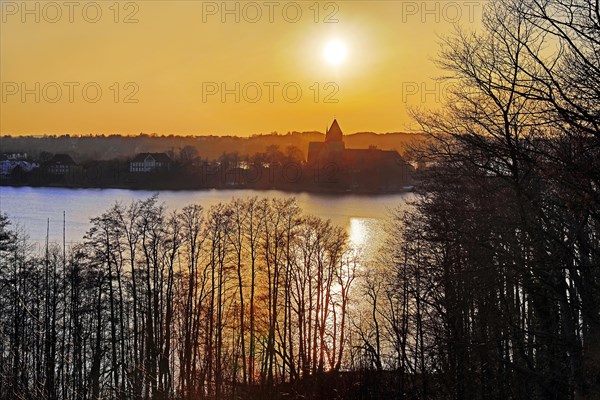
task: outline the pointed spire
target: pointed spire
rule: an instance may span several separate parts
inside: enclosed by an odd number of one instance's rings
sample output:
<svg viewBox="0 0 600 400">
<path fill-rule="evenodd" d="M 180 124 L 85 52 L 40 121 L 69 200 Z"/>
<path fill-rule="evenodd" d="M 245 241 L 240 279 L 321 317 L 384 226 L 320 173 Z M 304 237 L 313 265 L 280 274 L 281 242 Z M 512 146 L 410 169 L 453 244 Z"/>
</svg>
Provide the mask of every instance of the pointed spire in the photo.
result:
<svg viewBox="0 0 600 400">
<path fill-rule="evenodd" d="M 326 136 L 326 142 L 329 141 L 342 141 L 343 139 L 343 134 L 341 129 L 336 119 L 335 118 L 331 126 L 327 131 Z"/>
</svg>

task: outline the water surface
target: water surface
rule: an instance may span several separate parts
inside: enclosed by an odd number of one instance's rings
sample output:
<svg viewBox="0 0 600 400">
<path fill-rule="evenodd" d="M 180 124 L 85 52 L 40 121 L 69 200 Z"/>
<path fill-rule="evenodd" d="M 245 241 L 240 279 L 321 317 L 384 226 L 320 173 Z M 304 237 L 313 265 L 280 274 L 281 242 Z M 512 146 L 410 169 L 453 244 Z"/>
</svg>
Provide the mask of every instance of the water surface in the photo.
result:
<svg viewBox="0 0 600 400">
<path fill-rule="evenodd" d="M 66 214 L 66 240 L 68 244 L 81 241 L 83 236 L 90 226 L 89 219 L 100 214 L 118 201 L 126 204 L 134 200 L 146 199 L 156 193 L 170 210 L 179 209 L 191 203 L 201 204 L 205 209 L 220 202 L 227 202 L 235 198 L 259 197 L 296 198 L 304 213 L 330 219 L 333 223 L 346 229 L 354 246 L 363 249 L 366 255 L 373 256 L 383 237 L 382 226 L 388 215 L 388 210 L 404 204 L 415 196 L 410 193 L 372 196 L 362 195 L 329 195 L 309 193 L 291 193 L 276 191 L 234 190 L 176 191 L 140 191 L 117 189 L 82 189 L 15 187 L 0 187 L 0 212 L 8 214 L 12 221 L 22 227 L 28 233 L 30 240 L 42 248 L 45 242 L 47 222 L 49 219 L 49 242 L 62 243 L 63 210 Z"/>
</svg>

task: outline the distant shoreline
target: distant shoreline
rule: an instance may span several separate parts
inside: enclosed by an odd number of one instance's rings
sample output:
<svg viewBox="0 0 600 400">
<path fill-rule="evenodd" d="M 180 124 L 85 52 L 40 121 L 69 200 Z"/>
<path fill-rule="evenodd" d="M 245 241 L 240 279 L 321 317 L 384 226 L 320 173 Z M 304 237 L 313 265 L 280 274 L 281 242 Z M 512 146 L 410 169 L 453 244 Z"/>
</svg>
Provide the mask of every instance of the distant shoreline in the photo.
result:
<svg viewBox="0 0 600 400">
<path fill-rule="evenodd" d="M 298 188 L 298 189 L 274 187 L 250 187 L 246 186 L 228 187 L 193 187 L 181 188 L 154 186 L 154 187 L 145 186 L 131 187 L 119 185 L 108 185 L 104 186 L 92 185 L 45 184 L 34 185 L 30 184 L 23 184 L 0 181 L 0 187 L 33 188 L 57 188 L 77 190 L 84 189 L 110 190 L 151 191 L 187 192 L 204 191 L 223 191 L 221 192 L 240 190 L 265 191 L 278 191 L 288 193 L 303 193 L 324 195 L 341 196 L 349 195 L 368 196 L 388 195 L 408 193 L 413 193 L 417 187 L 410 185 L 399 190 L 377 191 L 355 190 L 327 190 L 319 188 Z"/>
</svg>

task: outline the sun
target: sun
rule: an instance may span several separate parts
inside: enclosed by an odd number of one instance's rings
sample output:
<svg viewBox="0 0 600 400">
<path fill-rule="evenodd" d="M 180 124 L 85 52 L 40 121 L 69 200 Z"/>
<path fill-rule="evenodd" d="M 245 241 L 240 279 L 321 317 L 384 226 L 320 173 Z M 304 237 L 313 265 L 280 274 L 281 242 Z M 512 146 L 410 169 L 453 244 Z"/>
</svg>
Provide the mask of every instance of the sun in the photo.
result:
<svg viewBox="0 0 600 400">
<path fill-rule="evenodd" d="M 339 65 L 344 62 L 347 56 L 347 47 L 342 41 L 338 40 L 332 40 L 326 44 L 323 50 L 323 54 L 326 61 L 330 64 L 335 66 Z"/>
</svg>

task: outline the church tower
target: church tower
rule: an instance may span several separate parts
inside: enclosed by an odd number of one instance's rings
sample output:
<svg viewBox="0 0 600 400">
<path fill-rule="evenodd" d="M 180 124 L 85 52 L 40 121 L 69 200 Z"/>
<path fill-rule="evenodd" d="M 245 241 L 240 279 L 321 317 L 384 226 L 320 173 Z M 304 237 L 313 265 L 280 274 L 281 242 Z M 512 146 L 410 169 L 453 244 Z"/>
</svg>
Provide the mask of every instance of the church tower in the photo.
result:
<svg viewBox="0 0 600 400">
<path fill-rule="evenodd" d="M 308 161 L 310 164 L 318 163 L 341 162 L 345 148 L 345 145 L 343 139 L 343 133 L 336 119 L 335 118 L 329 129 L 326 129 L 325 142 L 309 142 Z"/>
<path fill-rule="evenodd" d="M 336 119 L 335 118 L 331 126 L 327 131 L 324 146 L 325 144 L 325 157 L 332 161 L 338 161 L 340 160 L 345 149 L 345 145 L 343 139 L 343 133 Z"/>
<path fill-rule="evenodd" d="M 341 129 L 336 119 L 335 118 L 330 128 L 327 130 L 326 135 L 325 142 L 343 142 L 343 134 Z"/>
</svg>

